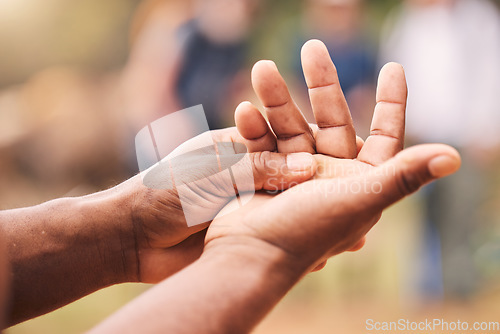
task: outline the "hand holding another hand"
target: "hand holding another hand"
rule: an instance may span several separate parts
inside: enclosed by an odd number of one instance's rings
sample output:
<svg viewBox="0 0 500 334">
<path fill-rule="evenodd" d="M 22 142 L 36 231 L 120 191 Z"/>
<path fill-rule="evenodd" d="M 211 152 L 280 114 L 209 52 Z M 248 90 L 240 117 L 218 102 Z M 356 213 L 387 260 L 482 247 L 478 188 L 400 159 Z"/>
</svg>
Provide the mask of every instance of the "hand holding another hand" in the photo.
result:
<svg viewBox="0 0 500 334">
<path fill-rule="evenodd" d="M 314 156 L 319 168 L 314 180 L 305 182 L 275 196 L 259 192 L 245 207 L 214 220 L 208 231 L 205 243 L 207 249 L 219 244 L 234 244 L 233 237 L 240 243 L 259 244 L 263 241 L 294 259 L 301 266 L 301 270 L 310 270 L 331 256 L 360 246 L 360 241 L 379 219 L 383 209 L 415 191 L 424 184 L 457 171 L 460 164 L 459 155 L 453 148 L 438 144 L 420 145 L 403 151 L 406 95 L 406 84 L 402 67 L 393 63 L 387 64 L 381 71 L 378 84 L 377 99 L 370 134 L 364 144 L 356 138 L 348 108 L 340 88 L 335 68 L 324 45 L 318 41 L 307 42 L 302 51 L 304 73 L 308 84 L 311 102 L 318 126 L 310 127 L 291 98 L 285 83 L 272 62 L 258 62 L 253 69 L 253 85 L 266 110 L 272 128 L 272 132 L 256 107 L 248 103 L 241 104 L 236 111 L 237 126 L 242 136 L 254 142 L 246 144 L 250 150 L 260 150 L 265 144 L 270 148 L 275 134 L 279 152 L 300 152 L 321 153 Z M 243 122 L 243 118 L 252 120 L 261 127 L 259 131 Z M 259 134 L 260 146 L 256 145 L 256 137 L 251 135 L 250 130 Z"/>
<path fill-rule="evenodd" d="M 383 210 L 426 183 L 455 172 L 460 164 L 460 157 L 452 147 L 437 144 L 416 146 L 403 151 L 406 87 L 403 68 L 396 64 L 388 64 L 381 70 L 371 132 L 365 143 L 356 138 L 350 114 L 338 81 L 335 68 L 323 44 L 318 41 L 309 41 L 302 50 L 304 72 L 309 88 L 312 107 L 318 126 L 309 126 L 291 98 L 285 83 L 273 62 L 260 62 L 255 65 L 252 75 L 254 89 L 262 102 L 269 120 L 269 125 L 257 108 L 245 101 L 236 109 L 236 124 L 241 136 L 235 135 L 229 139 L 245 144 L 256 182 L 249 187 L 250 195 L 240 191 L 239 197 L 224 207 L 203 234 L 188 235 L 207 226 L 198 224 L 192 232 L 184 225 L 182 208 L 176 208 L 179 219 L 170 219 L 168 202 L 179 203 L 179 194 L 156 190 L 139 189 L 137 201 L 140 206 L 133 212 L 142 214 L 135 224 L 141 231 L 138 255 L 141 273 L 147 273 L 149 278 L 158 278 L 170 273 L 159 270 L 176 251 L 195 246 L 197 257 L 204 246 L 201 258 L 175 275 L 155 286 L 96 328 L 95 333 L 120 332 L 137 332 L 126 324 L 141 323 L 141 331 L 150 333 L 167 332 L 247 333 L 256 325 L 303 275 L 319 266 L 330 256 L 360 247 L 364 236 L 379 219 Z M 210 203 L 209 210 L 227 202 L 229 191 L 216 182 L 215 191 L 202 181 L 198 190 L 190 186 L 193 208 L 200 203 Z M 291 166 L 304 171 L 294 180 L 289 175 Z M 207 194 L 218 194 L 221 200 L 207 201 Z"/>
<path fill-rule="evenodd" d="M 208 246 L 214 239 L 240 233 L 243 226 L 249 227 L 253 233 L 261 225 L 264 235 L 257 237 L 277 245 L 286 241 L 285 235 L 299 234 L 281 246 L 286 252 L 300 248 L 303 255 L 314 248 L 314 264 L 332 254 L 361 248 L 365 234 L 378 220 L 384 208 L 417 189 L 423 184 L 443 175 L 436 172 L 437 165 L 444 174 L 453 172 L 459 165 L 459 155 L 451 148 L 441 145 L 429 145 L 411 148 L 400 153 L 404 145 L 406 84 L 402 67 L 391 62 L 381 70 L 377 93 L 377 104 L 374 112 L 370 135 L 365 142 L 356 137 L 348 107 L 342 92 L 334 66 L 324 45 L 318 41 L 309 41 L 302 49 L 302 60 L 313 111 L 318 125 L 309 125 L 294 102 L 274 63 L 267 61 L 257 62 L 252 73 L 253 86 L 263 104 L 269 120 L 269 125 L 258 109 L 246 101 L 239 105 L 235 115 L 238 132 L 234 128 L 212 131 L 187 142 L 179 148 L 182 152 L 214 143 L 227 143 L 244 144 L 248 151 L 246 162 L 242 165 L 252 172 L 254 182 L 245 190 L 258 191 L 250 202 L 233 213 L 220 217 L 209 230 L 205 239 L 205 230 L 211 219 L 235 196 L 232 184 L 224 187 L 221 182 L 207 179 L 190 186 L 183 194 L 190 206 L 180 202 L 178 188 L 158 189 L 144 186 L 139 178 L 123 185 L 134 198 L 131 213 L 137 251 L 138 279 L 144 282 L 156 282 L 181 269 L 199 257 L 203 249 L 203 239 Z M 206 222 L 189 227 L 186 223 L 186 209 L 206 215 Z M 272 198 L 268 191 L 282 190 L 308 180 L 318 169 L 314 180 L 306 182 Z M 328 238 L 322 248 L 316 237 L 317 233 Z M 203 163 L 197 166 L 185 166 L 184 170 L 189 173 L 192 168 L 206 169 Z M 245 154 L 235 149 L 230 154 Z M 435 157 L 441 157 L 429 165 L 429 161 Z M 313 158 L 303 152 L 316 154 Z M 299 153 L 292 157 L 285 154 Z"/>
</svg>

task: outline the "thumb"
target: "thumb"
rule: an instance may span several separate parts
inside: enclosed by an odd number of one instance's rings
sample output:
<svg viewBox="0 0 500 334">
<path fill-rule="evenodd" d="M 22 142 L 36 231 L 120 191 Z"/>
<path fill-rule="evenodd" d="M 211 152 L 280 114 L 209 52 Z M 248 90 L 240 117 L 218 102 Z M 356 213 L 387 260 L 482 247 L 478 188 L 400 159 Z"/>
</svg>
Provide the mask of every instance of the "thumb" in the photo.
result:
<svg viewBox="0 0 500 334">
<path fill-rule="evenodd" d="M 212 184 L 218 192 L 218 196 L 227 194 L 234 197 L 234 186 L 240 191 L 254 191 L 263 190 L 280 191 L 307 180 L 315 174 L 317 167 L 316 161 L 310 153 L 292 153 L 288 154 L 263 151 L 265 152 L 246 153 L 246 148 L 243 144 L 231 142 L 217 142 L 216 144 L 198 148 L 181 154 L 177 152 L 173 156 L 168 156 L 149 169 L 142 173 L 143 182 L 147 186 L 154 189 L 170 189 L 188 184 L 194 184 L 205 189 L 207 184 Z"/>
<path fill-rule="evenodd" d="M 371 186 L 371 204 L 381 210 L 410 194 L 415 192 L 422 186 L 432 181 L 452 174 L 459 169 L 461 162 L 459 153 L 453 148 L 449 146 L 441 144 L 426 144 L 412 147 L 404 150 L 372 171 L 368 177 L 367 183 Z"/>
<path fill-rule="evenodd" d="M 244 158 L 231 167 L 234 179 L 239 191 L 247 191 L 260 190 L 277 191 L 284 190 L 288 188 L 310 179 L 315 174 L 317 167 L 316 159 L 309 153 L 293 153 L 287 154 L 264 151 L 264 152 L 247 153 Z M 253 177 L 248 177 L 250 171 Z M 225 159 L 221 155 L 221 162 Z"/>
</svg>

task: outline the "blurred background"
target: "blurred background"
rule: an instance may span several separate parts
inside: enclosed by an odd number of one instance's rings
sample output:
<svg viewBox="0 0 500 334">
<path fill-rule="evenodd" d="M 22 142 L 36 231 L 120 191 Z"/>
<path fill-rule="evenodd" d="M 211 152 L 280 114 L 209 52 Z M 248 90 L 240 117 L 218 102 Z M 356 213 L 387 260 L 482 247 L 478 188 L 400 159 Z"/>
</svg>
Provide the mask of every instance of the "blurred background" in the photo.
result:
<svg viewBox="0 0 500 334">
<path fill-rule="evenodd" d="M 497 321 L 500 301 L 500 93 L 500 19 L 497 1 L 475 0 L 271 0 L 0 0 L 0 210 L 32 205 L 58 197 L 83 195 L 115 185 L 138 172 L 133 139 L 139 129 L 163 115 L 202 103 L 211 129 L 233 125 L 232 112 L 242 99 L 258 103 L 250 85 L 250 67 L 258 59 L 272 59 L 278 64 L 306 117 L 312 119 L 299 59 L 300 46 L 309 38 L 320 38 L 328 45 L 360 136 L 367 137 L 373 107 L 377 72 L 386 61 L 398 61 L 405 67 L 409 86 L 407 145 L 436 141 L 451 144 L 461 152 L 464 162 L 459 173 L 436 183 L 389 209 L 368 237 L 367 245 L 359 252 L 340 255 L 330 260 L 326 268 L 305 278 L 256 329 L 255 333 L 365 333 L 365 319 L 380 321 L 439 319 L 450 321 Z M 8 329 L 6 333 L 81 333 L 147 289 L 148 285 L 119 285 L 98 292 L 57 311 Z"/>
</svg>

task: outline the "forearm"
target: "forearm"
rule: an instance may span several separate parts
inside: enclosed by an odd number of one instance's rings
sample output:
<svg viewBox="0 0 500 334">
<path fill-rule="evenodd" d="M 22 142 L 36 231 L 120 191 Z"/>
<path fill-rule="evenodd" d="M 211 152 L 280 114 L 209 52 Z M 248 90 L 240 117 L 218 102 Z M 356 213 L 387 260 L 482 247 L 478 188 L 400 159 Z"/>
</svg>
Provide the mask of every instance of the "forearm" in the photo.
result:
<svg viewBox="0 0 500 334">
<path fill-rule="evenodd" d="M 1 229 L 0 230 L 0 329 L 4 327 L 5 321 L 6 301 L 7 301 L 8 287 L 9 282 L 8 281 L 9 276 L 8 273 L 8 264 L 6 252 L 6 247 Z"/>
<path fill-rule="evenodd" d="M 108 333 L 112 332 L 133 333 L 245 333 L 250 331 L 278 302 L 309 268 L 291 260 L 287 254 L 275 247 L 262 241 L 243 239 L 227 243 L 221 243 L 206 249 L 200 259 L 187 268 L 159 284 L 126 306 L 93 330 L 91 333 Z"/>
<path fill-rule="evenodd" d="M 51 311 L 101 288 L 124 281 L 132 280 L 135 274 L 130 264 L 135 262 L 134 241 L 126 222 L 127 203 L 117 194 L 115 188 L 110 190 L 85 197 L 58 199 L 33 207 L 0 212 L 0 220 L 7 246 L 11 272 L 10 313 L 7 317 L 7 325 L 11 325 Z"/>
</svg>

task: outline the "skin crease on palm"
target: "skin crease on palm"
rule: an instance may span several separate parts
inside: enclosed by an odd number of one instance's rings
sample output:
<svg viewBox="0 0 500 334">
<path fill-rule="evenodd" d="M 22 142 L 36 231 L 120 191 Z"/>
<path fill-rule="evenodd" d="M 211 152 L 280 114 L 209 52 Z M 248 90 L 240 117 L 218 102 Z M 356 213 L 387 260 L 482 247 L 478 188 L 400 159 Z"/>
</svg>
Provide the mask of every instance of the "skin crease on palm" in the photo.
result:
<svg viewBox="0 0 500 334">
<path fill-rule="evenodd" d="M 285 83 L 272 61 L 260 61 L 254 67 L 252 73 L 252 85 L 264 108 L 269 124 L 264 118 L 258 109 L 249 102 L 244 102 L 238 106 L 235 114 L 236 124 L 241 135 L 247 140 L 246 144 L 249 152 L 262 151 L 277 151 L 282 153 L 303 152 L 314 154 L 316 173 L 313 181 L 308 181 L 282 193 L 308 188 L 308 184 L 334 179 L 348 186 L 353 178 L 360 180 L 378 170 L 377 167 L 393 157 L 404 148 L 405 113 L 407 92 L 404 70 L 401 65 L 394 63 L 386 64 L 380 72 L 370 135 L 365 142 L 356 136 L 349 110 L 341 89 L 335 68 L 323 43 L 317 40 L 311 40 L 305 44 L 302 50 L 302 62 L 311 102 L 317 125 L 309 125 L 292 99 Z M 258 191 L 249 203 L 239 210 L 250 212 L 254 209 L 263 206 L 278 196 Z M 225 225 L 228 220 L 220 218 L 221 224 L 215 219 L 207 234 L 206 243 L 225 234 L 227 230 L 238 228 Z M 356 251 L 364 245 L 364 235 L 369 228 L 342 250 Z M 450 163 L 448 169 L 457 169 L 459 165 L 459 156 L 451 148 L 436 144 L 432 149 L 448 150 L 449 155 L 455 158 L 454 168 Z M 337 248 L 324 256 L 316 264 L 315 270 L 321 269 L 328 257 L 339 252 Z M 372 226 L 380 219 L 381 210 L 366 219 L 372 220 L 366 225 Z M 385 168 L 379 172 L 392 173 L 393 169 Z M 227 207 L 232 207 L 236 203 L 229 203 Z M 362 185 L 355 190 L 363 191 Z"/>
</svg>

